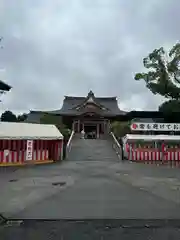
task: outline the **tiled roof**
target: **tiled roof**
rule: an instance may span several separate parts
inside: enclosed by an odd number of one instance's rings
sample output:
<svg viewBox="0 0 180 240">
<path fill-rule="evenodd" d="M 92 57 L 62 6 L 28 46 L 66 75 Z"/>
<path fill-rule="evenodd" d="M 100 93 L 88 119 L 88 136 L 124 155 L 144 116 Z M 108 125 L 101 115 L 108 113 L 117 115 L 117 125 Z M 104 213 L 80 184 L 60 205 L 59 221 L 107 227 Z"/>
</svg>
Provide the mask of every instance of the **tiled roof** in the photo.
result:
<svg viewBox="0 0 180 240">
<path fill-rule="evenodd" d="M 153 123 L 160 122 L 164 122 L 164 119 L 162 118 L 135 118 L 130 121 L 135 122 L 139 122 L 148 123 L 152 123 L 155 122 Z"/>
<path fill-rule="evenodd" d="M 41 117 L 45 114 L 42 112 L 36 111 L 32 111 L 28 114 L 27 115 L 27 119 L 23 122 L 30 123 L 40 123 Z"/>
<path fill-rule="evenodd" d="M 65 96 L 65 99 L 64 99 L 62 108 L 60 110 L 52 111 L 48 112 L 51 113 L 57 114 L 72 115 L 79 115 L 83 113 L 75 108 L 82 104 L 86 101 L 86 98 L 84 97 L 73 97 Z M 108 110 L 103 113 L 108 116 L 114 115 L 118 115 L 122 114 L 122 115 L 126 114 L 126 112 L 119 109 L 118 104 L 116 97 L 99 97 L 94 99 L 96 103 L 103 107 L 104 107 Z"/>
<path fill-rule="evenodd" d="M 117 98 L 115 97 L 95 97 L 92 91 L 90 91 L 87 97 L 83 97 L 65 96 L 63 103 L 63 105 L 61 109 L 52 111 L 31 111 L 26 120 L 26 122 L 39 123 L 40 123 L 40 119 L 43 115 L 45 113 L 53 114 L 70 116 L 75 115 L 79 115 L 84 114 L 84 109 L 79 106 L 82 106 L 87 101 L 88 103 L 92 103 L 94 102 L 98 107 L 99 105 L 99 113 L 107 117 L 122 115 L 126 115 L 126 112 L 119 109 L 118 104 Z M 88 99 L 91 99 L 91 102 L 88 102 Z M 75 108 L 80 108 L 78 109 Z"/>
</svg>

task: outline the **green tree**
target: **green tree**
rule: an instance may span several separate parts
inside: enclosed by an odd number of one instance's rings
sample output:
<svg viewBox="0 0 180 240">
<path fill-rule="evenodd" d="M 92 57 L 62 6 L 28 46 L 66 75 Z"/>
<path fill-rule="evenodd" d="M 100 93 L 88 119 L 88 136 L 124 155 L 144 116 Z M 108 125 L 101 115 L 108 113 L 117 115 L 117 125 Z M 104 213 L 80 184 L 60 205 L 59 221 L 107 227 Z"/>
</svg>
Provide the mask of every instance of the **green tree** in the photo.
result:
<svg viewBox="0 0 180 240">
<path fill-rule="evenodd" d="M 156 49 L 145 58 L 143 59 L 143 63 L 144 67 L 149 71 L 142 73 L 137 73 L 135 76 L 135 80 L 144 80 L 146 84 L 146 87 L 154 94 L 159 94 L 165 97 L 165 98 L 174 99 L 180 99 L 180 43 L 178 43 L 168 52 L 166 52 L 163 47 Z"/>
<path fill-rule="evenodd" d="M 52 114 L 45 113 L 47 114 L 44 114 L 40 120 L 40 123 L 43 124 L 51 124 L 56 126 L 63 135 L 66 141 L 68 139 L 71 133 L 71 132 L 62 122 L 60 116 Z"/>
<path fill-rule="evenodd" d="M 1 121 L 6 122 L 17 122 L 17 118 L 15 114 L 14 114 L 10 111 L 4 111 L 6 112 L 2 113 L 1 117 Z"/>
<path fill-rule="evenodd" d="M 131 132 L 130 127 L 130 122 L 120 122 L 116 121 L 111 124 L 111 129 L 113 133 L 114 133 L 116 137 L 122 137 L 127 134 Z"/>
<path fill-rule="evenodd" d="M 159 106 L 159 111 L 165 113 L 170 113 L 168 114 L 173 113 L 180 113 L 180 101 L 176 100 L 171 100 L 167 101 L 163 103 Z"/>
<path fill-rule="evenodd" d="M 17 117 L 17 121 L 20 122 L 24 122 L 27 118 L 27 114 L 23 113 L 25 114 L 18 115 Z"/>
<path fill-rule="evenodd" d="M 40 123 L 43 124 L 51 124 L 56 125 L 60 124 L 60 120 L 57 115 L 50 114 L 46 113 L 48 114 L 45 113 L 45 115 L 44 113 L 40 120 Z"/>
<path fill-rule="evenodd" d="M 167 101 L 163 103 L 159 106 L 159 111 L 163 113 L 164 119 L 167 122 L 175 122 L 179 123 L 180 121 L 180 101 L 178 100 L 170 100 L 168 101 Z"/>
</svg>

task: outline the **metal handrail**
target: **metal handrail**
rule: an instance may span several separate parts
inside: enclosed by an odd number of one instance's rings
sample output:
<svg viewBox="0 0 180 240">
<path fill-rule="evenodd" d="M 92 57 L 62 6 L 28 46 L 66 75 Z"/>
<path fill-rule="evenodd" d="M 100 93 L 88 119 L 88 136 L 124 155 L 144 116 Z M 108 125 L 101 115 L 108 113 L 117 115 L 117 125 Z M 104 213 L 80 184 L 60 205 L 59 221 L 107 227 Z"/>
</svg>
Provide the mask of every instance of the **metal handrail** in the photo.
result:
<svg viewBox="0 0 180 240">
<path fill-rule="evenodd" d="M 120 159 L 122 160 L 122 148 L 117 139 L 112 131 L 110 133 L 111 137 L 112 135 L 113 143 L 113 147 L 117 154 Z"/>
<path fill-rule="evenodd" d="M 73 137 L 75 133 L 75 132 L 76 131 L 72 130 L 70 137 L 66 146 L 66 158 L 68 158 L 68 155 L 71 150 L 71 145 Z"/>
</svg>

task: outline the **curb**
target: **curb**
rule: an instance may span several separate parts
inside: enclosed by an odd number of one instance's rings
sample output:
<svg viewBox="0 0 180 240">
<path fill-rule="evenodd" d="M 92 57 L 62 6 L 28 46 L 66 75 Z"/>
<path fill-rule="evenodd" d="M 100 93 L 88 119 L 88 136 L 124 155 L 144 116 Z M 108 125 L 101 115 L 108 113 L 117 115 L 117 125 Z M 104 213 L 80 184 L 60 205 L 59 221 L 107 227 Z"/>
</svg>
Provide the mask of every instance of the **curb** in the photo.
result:
<svg viewBox="0 0 180 240">
<path fill-rule="evenodd" d="M 54 162 L 53 160 L 50 160 L 46 161 L 34 161 L 26 163 L 0 163 L 0 167 L 18 167 L 29 166 L 34 165 L 47 164 L 54 163 Z"/>
</svg>

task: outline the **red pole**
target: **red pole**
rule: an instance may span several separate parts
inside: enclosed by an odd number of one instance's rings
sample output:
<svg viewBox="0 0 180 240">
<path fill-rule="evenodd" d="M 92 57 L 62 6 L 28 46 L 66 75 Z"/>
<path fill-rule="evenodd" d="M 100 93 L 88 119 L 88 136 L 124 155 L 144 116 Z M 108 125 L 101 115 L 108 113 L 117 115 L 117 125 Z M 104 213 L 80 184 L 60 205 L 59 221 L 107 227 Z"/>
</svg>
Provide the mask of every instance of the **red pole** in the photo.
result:
<svg viewBox="0 0 180 240">
<path fill-rule="evenodd" d="M 164 159 L 165 153 L 166 155 L 166 150 L 165 143 L 163 141 L 161 146 L 162 148 L 162 160 L 161 158 L 162 162 Z"/>
</svg>

